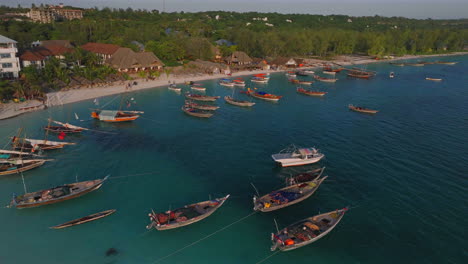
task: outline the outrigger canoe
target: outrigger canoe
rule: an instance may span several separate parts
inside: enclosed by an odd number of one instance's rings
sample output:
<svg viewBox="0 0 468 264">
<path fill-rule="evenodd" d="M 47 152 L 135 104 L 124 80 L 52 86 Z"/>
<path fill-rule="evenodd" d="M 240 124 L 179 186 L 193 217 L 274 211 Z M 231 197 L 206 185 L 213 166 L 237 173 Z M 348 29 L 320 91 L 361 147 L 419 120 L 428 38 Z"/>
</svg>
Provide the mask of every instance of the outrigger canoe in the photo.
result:
<svg viewBox="0 0 468 264">
<path fill-rule="evenodd" d="M 165 230 L 177 228 L 189 225 L 197 222 L 202 220 L 206 218 L 212 214 L 223 205 L 230 195 L 226 195 L 225 197 L 215 199 L 196 203 L 179 208 L 175 210 L 169 211 L 162 213 L 155 213 L 153 210 L 149 215 L 151 223 L 145 228 L 149 229 L 154 228 L 158 230 Z"/>
<path fill-rule="evenodd" d="M 73 226 L 78 225 L 97 220 L 103 218 L 112 214 L 117 210 L 114 209 L 110 209 L 112 210 L 108 210 L 101 212 L 93 214 L 73 220 L 70 221 L 62 224 L 51 227 L 49 228 L 54 229 L 60 229 Z"/>
<path fill-rule="evenodd" d="M 287 251 L 296 249 L 312 243 L 323 237 L 333 230 L 343 217 L 346 212 L 347 212 L 348 208 L 345 208 L 333 211 L 307 218 L 290 225 L 283 229 L 278 231 L 276 234 L 272 233 L 271 239 L 273 244 L 271 248 L 271 251 L 278 249 L 282 251 Z"/>
</svg>

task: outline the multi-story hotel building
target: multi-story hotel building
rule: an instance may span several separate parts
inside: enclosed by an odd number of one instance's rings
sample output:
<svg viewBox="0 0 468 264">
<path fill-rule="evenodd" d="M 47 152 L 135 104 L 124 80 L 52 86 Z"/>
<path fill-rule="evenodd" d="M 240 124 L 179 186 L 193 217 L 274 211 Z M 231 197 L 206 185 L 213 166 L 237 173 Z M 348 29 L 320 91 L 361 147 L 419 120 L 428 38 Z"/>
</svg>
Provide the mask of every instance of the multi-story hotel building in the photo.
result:
<svg viewBox="0 0 468 264">
<path fill-rule="evenodd" d="M 16 41 L 8 38 L 4 36 L 0 35 L 0 78 L 5 78 L 9 79 L 14 78 L 18 78 L 19 74 L 20 68 L 19 58 L 16 56 L 18 51 Z"/>
</svg>

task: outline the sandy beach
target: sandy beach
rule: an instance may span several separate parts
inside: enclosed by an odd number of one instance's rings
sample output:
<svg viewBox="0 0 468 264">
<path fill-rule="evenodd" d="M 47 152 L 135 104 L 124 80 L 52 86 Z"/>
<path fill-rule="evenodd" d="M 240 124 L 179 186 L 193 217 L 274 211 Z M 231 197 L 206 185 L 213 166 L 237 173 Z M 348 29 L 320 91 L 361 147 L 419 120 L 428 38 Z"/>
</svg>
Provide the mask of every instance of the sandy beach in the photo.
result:
<svg viewBox="0 0 468 264">
<path fill-rule="evenodd" d="M 169 83 L 184 84 L 188 81 L 194 81 L 194 82 L 213 79 L 217 79 L 229 77 L 237 77 L 255 74 L 280 72 L 286 70 L 257 70 L 253 71 L 243 71 L 235 72 L 230 76 L 223 74 L 205 74 L 180 76 L 168 75 L 163 74 L 156 80 L 137 79 L 132 81 L 126 81 L 105 87 L 83 88 L 71 90 L 47 93 L 46 107 L 50 107 L 92 99 L 130 91 L 136 91 L 146 89 L 161 87 L 167 87 Z M 313 59 L 311 65 L 305 68 L 318 68 L 326 64 L 332 63 L 344 66 L 359 65 L 380 62 L 386 62 L 402 60 L 417 59 L 432 57 L 467 55 L 468 52 L 457 52 L 457 53 L 430 55 L 407 55 L 390 59 L 380 60 L 371 59 L 369 56 L 338 56 L 333 60 L 329 61 L 316 59 Z M 30 101 L 20 104 L 16 103 L 0 104 L 0 120 L 14 117 L 27 112 L 44 109 L 39 101 Z M 127 83 L 136 81 L 138 84 L 133 86 L 129 89 L 126 88 Z"/>
</svg>

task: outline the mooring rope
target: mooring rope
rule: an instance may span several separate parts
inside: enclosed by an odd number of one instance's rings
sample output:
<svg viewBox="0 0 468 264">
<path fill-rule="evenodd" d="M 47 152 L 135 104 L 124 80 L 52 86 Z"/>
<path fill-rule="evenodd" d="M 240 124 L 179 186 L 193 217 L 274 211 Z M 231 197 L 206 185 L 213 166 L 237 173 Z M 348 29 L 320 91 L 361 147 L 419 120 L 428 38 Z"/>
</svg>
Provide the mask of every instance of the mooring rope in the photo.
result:
<svg viewBox="0 0 468 264">
<path fill-rule="evenodd" d="M 258 212 L 254 211 L 248 215 L 243 217 L 236 221 L 214 232 L 208 235 L 181 248 L 177 250 L 172 253 L 161 258 L 160 258 L 154 262 L 152 262 L 153 264 L 158 263 L 165 259 L 170 257 L 184 250 L 185 249 L 190 247 L 212 236 L 224 230 L 237 223 L 242 221 Z"/>
<path fill-rule="evenodd" d="M 255 263 L 257 264 L 262 263 L 271 257 L 275 255 L 280 252 L 279 250 L 275 252 L 266 257 L 260 261 L 258 262 Z"/>
</svg>

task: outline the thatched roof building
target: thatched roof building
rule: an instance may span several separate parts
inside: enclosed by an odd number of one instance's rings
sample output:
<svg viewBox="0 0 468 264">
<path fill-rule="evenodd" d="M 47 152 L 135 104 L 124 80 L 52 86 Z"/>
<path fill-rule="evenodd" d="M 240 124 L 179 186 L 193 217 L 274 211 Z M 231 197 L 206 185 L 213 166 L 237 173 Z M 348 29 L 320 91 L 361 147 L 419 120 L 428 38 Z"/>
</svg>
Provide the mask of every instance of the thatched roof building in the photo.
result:
<svg viewBox="0 0 468 264">
<path fill-rule="evenodd" d="M 117 70 L 125 72 L 130 71 L 135 71 L 149 69 L 160 69 L 164 64 L 151 52 L 144 52 L 136 53 L 132 50 L 128 48 L 119 48 L 110 58 L 106 60 L 106 63 Z"/>
<path fill-rule="evenodd" d="M 225 58 L 226 63 L 230 64 L 234 64 L 243 65 L 250 64 L 252 63 L 252 59 L 244 52 L 240 51 L 235 51 L 229 56 Z"/>
</svg>

